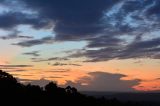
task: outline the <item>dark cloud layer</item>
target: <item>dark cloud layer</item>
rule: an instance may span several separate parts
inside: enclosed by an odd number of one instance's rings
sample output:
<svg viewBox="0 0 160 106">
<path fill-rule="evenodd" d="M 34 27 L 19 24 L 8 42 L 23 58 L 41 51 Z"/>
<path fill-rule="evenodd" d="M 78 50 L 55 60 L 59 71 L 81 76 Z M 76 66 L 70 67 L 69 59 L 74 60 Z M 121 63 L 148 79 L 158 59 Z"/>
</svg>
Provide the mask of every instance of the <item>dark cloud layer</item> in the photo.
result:
<svg viewBox="0 0 160 106">
<path fill-rule="evenodd" d="M 42 20 L 44 19 L 37 18 L 31 15 L 26 14 L 19 12 L 5 12 L 2 14 L 0 14 L 0 28 L 4 29 L 8 29 L 8 30 L 17 26 L 18 25 L 24 24 L 29 25 L 31 25 L 35 28 L 40 28 L 44 27 L 49 23 L 46 21 L 40 21 L 38 20 Z"/>
<path fill-rule="evenodd" d="M 29 14 L 16 11 L 5 12 L 2 14 L 0 14 L 0 28 L 5 29 L 9 29 L 21 24 L 28 24 L 33 26 L 33 28 L 50 28 L 52 27 L 55 34 L 55 38 L 45 37 L 47 38 L 28 40 L 14 44 L 19 46 L 26 47 L 30 47 L 36 45 L 47 44 L 51 44 L 56 41 L 79 41 L 83 40 L 88 42 L 86 49 L 82 51 L 72 55 L 71 56 L 75 57 L 79 56 L 80 57 L 84 56 L 89 59 L 85 61 L 103 61 L 115 59 L 143 58 L 149 58 L 160 59 L 160 41 L 159 43 L 160 36 L 154 36 L 160 28 L 160 14 L 159 16 L 160 9 L 160 5 L 159 0 L 66 0 L 20 0 L 16 0 L 19 4 L 24 6 L 23 10 L 30 9 L 37 12 L 37 14 Z M 150 34 L 153 32 L 155 34 Z"/>
<path fill-rule="evenodd" d="M 102 18 L 105 12 L 106 11 L 118 2 L 119 0 L 74 0 L 60 0 L 62 1 L 56 0 L 31 0 L 22 0 L 26 3 L 27 7 L 32 8 L 38 11 L 40 15 L 45 17 L 47 19 L 54 21 L 55 25 L 54 32 L 57 34 L 56 39 L 61 40 L 75 40 L 84 39 L 82 36 L 86 38 L 88 36 L 95 34 L 104 30 L 103 19 L 104 18 Z"/>
<path fill-rule="evenodd" d="M 157 39 L 153 39 L 144 41 L 136 41 L 128 45 L 122 46 L 118 44 L 116 45 L 118 46 L 107 46 L 106 48 L 102 48 L 97 50 L 91 50 L 79 51 L 76 53 L 71 55 L 71 57 L 78 57 L 85 56 L 90 58 L 92 60 L 86 60 L 92 62 L 101 61 L 105 61 L 113 59 L 121 59 L 138 58 L 147 58 L 160 59 L 160 38 L 155 38 Z M 96 47 L 98 45 L 97 43 Z"/>
</svg>

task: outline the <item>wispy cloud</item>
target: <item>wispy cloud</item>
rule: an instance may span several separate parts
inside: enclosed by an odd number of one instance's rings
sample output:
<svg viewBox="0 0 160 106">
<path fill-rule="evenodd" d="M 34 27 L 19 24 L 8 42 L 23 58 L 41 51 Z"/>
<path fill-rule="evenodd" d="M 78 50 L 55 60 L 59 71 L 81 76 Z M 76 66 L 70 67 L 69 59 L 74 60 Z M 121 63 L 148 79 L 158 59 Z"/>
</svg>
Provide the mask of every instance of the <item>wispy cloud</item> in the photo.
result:
<svg viewBox="0 0 160 106">
<path fill-rule="evenodd" d="M 65 57 L 51 57 L 46 59 L 42 58 L 31 58 L 32 60 L 32 62 L 39 62 L 52 61 L 66 61 L 71 60 L 69 58 Z"/>
<path fill-rule="evenodd" d="M 36 57 L 39 56 L 40 56 L 39 51 L 33 51 L 31 52 L 27 52 L 23 53 L 23 55 L 27 55 Z"/>
<path fill-rule="evenodd" d="M 46 72 L 60 73 L 63 73 L 70 72 L 70 69 L 53 69 L 49 71 Z"/>
<path fill-rule="evenodd" d="M 21 42 L 11 44 L 13 45 L 17 45 L 23 47 L 30 47 L 43 44 L 51 44 L 55 42 L 54 38 L 52 37 L 46 37 L 39 39 L 35 39 L 23 41 Z"/>
<path fill-rule="evenodd" d="M 21 68 L 26 67 L 33 67 L 33 65 L 0 65 L 0 67 L 5 68 L 14 68 L 23 67 Z"/>
<path fill-rule="evenodd" d="M 76 66 L 83 66 L 79 64 L 66 63 L 63 63 L 57 62 L 51 65 L 56 66 L 63 66 L 67 65 Z"/>
</svg>

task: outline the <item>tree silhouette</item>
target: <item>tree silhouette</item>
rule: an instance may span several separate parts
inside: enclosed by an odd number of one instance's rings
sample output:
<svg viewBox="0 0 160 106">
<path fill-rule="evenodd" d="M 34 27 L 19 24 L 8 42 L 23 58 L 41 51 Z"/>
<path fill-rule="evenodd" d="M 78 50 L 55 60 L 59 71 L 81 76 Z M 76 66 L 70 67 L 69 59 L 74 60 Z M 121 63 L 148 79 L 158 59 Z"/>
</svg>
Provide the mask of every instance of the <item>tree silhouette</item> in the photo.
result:
<svg viewBox="0 0 160 106">
<path fill-rule="evenodd" d="M 57 88 L 58 88 L 56 83 L 51 82 L 45 86 L 45 90 L 48 92 L 52 92 L 57 90 Z"/>
</svg>

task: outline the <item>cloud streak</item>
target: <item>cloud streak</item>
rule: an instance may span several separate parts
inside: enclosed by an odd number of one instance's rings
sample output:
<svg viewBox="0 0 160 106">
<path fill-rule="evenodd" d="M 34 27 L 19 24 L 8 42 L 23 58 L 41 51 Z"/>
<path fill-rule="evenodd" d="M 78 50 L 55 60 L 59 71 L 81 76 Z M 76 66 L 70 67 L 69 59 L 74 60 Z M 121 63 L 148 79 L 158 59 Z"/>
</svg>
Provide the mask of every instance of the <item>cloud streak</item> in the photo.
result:
<svg viewBox="0 0 160 106">
<path fill-rule="evenodd" d="M 40 56 L 39 51 L 34 51 L 30 52 L 23 53 L 23 55 L 35 56 L 34 57 Z"/>
<path fill-rule="evenodd" d="M 71 60 L 66 57 L 51 57 L 46 59 L 40 58 L 31 58 L 32 60 L 32 62 L 39 62 L 52 61 L 64 61 Z"/>
<path fill-rule="evenodd" d="M 23 47 L 30 47 L 38 45 L 47 44 L 51 44 L 55 42 L 53 41 L 55 41 L 53 37 L 46 37 L 39 39 L 35 39 L 23 41 L 22 42 L 14 43 L 11 45 L 15 45 Z"/>
<path fill-rule="evenodd" d="M 75 66 L 83 66 L 79 64 L 67 63 L 63 63 L 57 62 L 52 65 L 54 66 L 64 66 L 68 65 Z"/>
<path fill-rule="evenodd" d="M 0 65 L 0 67 L 5 68 L 15 68 L 22 67 L 20 68 L 27 67 L 33 67 L 33 65 Z"/>
</svg>

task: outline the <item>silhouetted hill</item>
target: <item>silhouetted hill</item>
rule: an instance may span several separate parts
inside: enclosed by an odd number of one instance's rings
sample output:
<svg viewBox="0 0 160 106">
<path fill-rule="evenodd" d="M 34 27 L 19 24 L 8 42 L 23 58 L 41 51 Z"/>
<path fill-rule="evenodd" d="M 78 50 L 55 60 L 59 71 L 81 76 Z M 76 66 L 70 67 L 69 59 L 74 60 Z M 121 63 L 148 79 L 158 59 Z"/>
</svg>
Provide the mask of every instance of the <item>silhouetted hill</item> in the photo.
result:
<svg viewBox="0 0 160 106">
<path fill-rule="evenodd" d="M 78 92 L 76 88 L 68 86 L 69 87 L 64 88 L 58 87 L 55 83 L 51 82 L 48 84 L 43 88 L 42 88 L 39 86 L 28 84 L 29 85 L 24 85 L 18 82 L 17 81 L 13 76 L 7 73 L 0 70 L 0 105 L 5 106 L 49 106 L 93 106 L 160 106 L 160 104 L 159 103 L 151 102 L 150 103 L 146 102 L 133 102 L 129 101 L 125 102 L 121 102 L 116 99 L 106 99 L 102 97 L 103 98 L 96 98 L 92 96 L 87 96 Z"/>
</svg>

